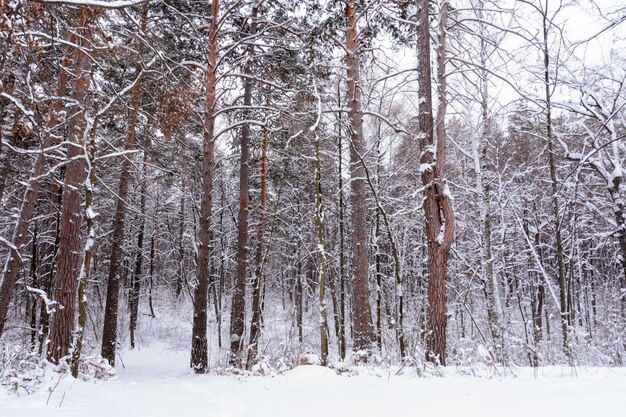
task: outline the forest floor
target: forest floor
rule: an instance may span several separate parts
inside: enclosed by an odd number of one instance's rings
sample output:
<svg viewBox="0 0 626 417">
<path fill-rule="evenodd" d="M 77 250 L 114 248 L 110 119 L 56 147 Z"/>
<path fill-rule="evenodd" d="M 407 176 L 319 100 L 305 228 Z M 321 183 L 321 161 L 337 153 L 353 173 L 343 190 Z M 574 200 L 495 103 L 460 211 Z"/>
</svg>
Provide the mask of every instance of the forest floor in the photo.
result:
<svg viewBox="0 0 626 417">
<path fill-rule="evenodd" d="M 358 373 L 338 375 L 333 370 L 316 366 L 301 366 L 276 376 L 195 375 L 189 371 L 187 354 L 153 346 L 130 352 L 123 352 L 117 378 L 106 381 L 96 380 L 84 381 L 50 372 L 45 383 L 34 393 L 14 395 L 0 388 L 0 417 L 76 416 L 85 417 L 151 417 L 155 416 L 180 417 L 206 416 L 210 417 L 261 416 L 275 417 L 340 416 L 370 417 L 431 415 L 448 416 L 526 416 L 587 416 L 617 417 L 626 415 L 626 368 L 586 368 L 554 367 L 539 368 L 536 373 L 530 368 L 516 368 L 508 371 L 506 376 L 485 377 L 487 370 L 476 367 L 474 374 L 465 375 L 456 368 L 446 368 L 444 377 L 417 377 L 415 369 L 405 368 L 400 376 L 390 369 L 361 367 Z"/>
</svg>

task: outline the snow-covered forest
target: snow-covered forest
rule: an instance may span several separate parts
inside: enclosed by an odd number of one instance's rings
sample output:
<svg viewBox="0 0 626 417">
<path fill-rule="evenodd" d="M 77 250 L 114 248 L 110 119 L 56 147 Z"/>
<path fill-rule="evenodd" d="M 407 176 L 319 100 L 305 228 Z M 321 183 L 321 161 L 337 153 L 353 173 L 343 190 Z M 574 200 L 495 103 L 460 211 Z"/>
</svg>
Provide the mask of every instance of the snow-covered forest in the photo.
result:
<svg viewBox="0 0 626 417">
<path fill-rule="evenodd" d="M 86 380 L 115 378 L 125 367 L 125 357 L 150 363 L 156 345 L 174 355 L 187 373 L 250 376 L 277 375 L 301 365 L 321 365 L 338 373 L 427 376 L 458 374 L 506 377 L 517 370 L 592 367 L 626 367 L 626 5 L 608 0 L 301 0 L 0 0 L 0 289 L 0 382 L 10 396 L 37 393 L 51 374 Z"/>
</svg>

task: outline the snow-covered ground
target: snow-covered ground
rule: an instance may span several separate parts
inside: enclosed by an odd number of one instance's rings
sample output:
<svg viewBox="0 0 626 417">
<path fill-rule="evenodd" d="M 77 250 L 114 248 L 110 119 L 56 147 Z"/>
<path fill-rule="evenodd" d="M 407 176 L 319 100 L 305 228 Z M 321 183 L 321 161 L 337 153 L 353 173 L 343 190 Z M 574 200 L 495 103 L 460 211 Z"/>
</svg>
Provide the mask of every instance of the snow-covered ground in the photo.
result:
<svg viewBox="0 0 626 417">
<path fill-rule="evenodd" d="M 626 415 L 626 369 L 552 367 L 539 369 L 536 378 L 531 368 L 509 370 L 505 376 L 488 379 L 480 376 L 464 375 L 454 368 L 446 369 L 444 377 L 417 377 L 415 371 L 407 368 L 398 376 L 388 370 L 362 368 L 359 374 L 337 375 L 333 370 L 315 366 L 301 366 L 277 376 L 247 377 L 215 375 L 193 375 L 187 368 L 188 356 L 184 353 L 154 347 L 124 353 L 117 380 L 101 381 L 79 381 L 66 376 L 57 384 L 58 376 L 50 372 L 48 384 L 31 395 L 11 395 L 0 389 L 0 417 L 80 416 L 91 417 L 151 417 L 155 416 L 182 417 L 204 416 L 211 417 L 251 416 L 286 417 L 326 416 L 393 417 L 426 415 L 449 416 L 512 417 L 517 416 L 620 417 Z M 477 367 L 479 375 L 486 371 Z"/>
</svg>

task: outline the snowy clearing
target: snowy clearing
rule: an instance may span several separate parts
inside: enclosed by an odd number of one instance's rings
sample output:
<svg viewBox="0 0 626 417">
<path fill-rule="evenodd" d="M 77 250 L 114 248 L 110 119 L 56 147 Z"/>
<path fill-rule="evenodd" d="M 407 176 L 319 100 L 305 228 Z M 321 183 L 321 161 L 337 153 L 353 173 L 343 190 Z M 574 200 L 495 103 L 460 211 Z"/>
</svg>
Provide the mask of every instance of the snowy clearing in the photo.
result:
<svg viewBox="0 0 626 417">
<path fill-rule="evenodd" d="M 45 386 L 32 395 L 10 395 L 4 389 L 0 394 L 0 416 L 22 417 L 39 416 L 169 416 L 209 416 L 213 417 L 256 416 L 286 417 L 297 416 L 414 416 L 433 412 L 440 416 L 569 416 L 592 416 L 613 417 L 623 416 L 626 405 L 626 369 L 550 367 L 539 369 L 536 379 L 531 368 L 517 368 L 507 377 L 491 379 L 462 375 L 454 368 L 446 369 L 446 377 L 417 377 L 414 370 L 406 369 L 404 375 L 396 376 L 388 370 L 362 368 L 360 375 L 338 375 L 332 370 L 316 366 L 301 366 L 275 377 L 199 376 L 193 375 L 187 368 L 188 357 L 183 352 L 170 352 L 157 348 L 145 348 L 138 351 L 124 353 L 124 367 L 119 367 L 119 379 L 112 381 L 78 381 L 66 375 L 52 392 Z M 55 386 L 58 376 L 51 376 L 49 386 Z M 476 369 L 481 374 L 485 369 Z"/>
</svg>

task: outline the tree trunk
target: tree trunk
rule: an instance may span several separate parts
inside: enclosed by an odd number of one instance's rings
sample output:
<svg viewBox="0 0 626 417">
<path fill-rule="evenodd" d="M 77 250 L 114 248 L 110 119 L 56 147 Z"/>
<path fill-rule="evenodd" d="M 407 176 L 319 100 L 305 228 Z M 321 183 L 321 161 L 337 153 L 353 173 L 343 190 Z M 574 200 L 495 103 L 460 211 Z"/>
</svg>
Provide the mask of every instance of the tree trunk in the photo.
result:
<svg viewBox="0 0 626 417">
<path fill-rule="evenodd" d="M 244 123 L 241 129 L 241 147 L 239 187 L 240 195 L 239 205 L 235 287 L 233 292 L 230 327 L 230 364 L 237 367 L 241 368 L 243 364 L 243 349 L 245 326 L 245 317 L 246 303 L 245 298 L 248 264 L 247 260 L 249 227 L 248 223 L 249 215 L 249 170 L 250 148 L 250 124 Z M 250 113 L 249 109 L 252 104 L 252 84 L 254 53 L 254 45 L 249 43 L 246 50 L 247 57 L 242 72 L 250 77 L 244 78 L 243 112 L 245 121 Z M 256 31 L 259 2 L 255 2 L 252 7 L 249 25 L 245 28 L 247 37 L 254 36 Z"/>
<path fill-rule="evenodd" d="M 487 152 L 487 144 L 490 134 L 490 122 L 488 102 L 489 98 L 488 87 L 489 83 L 487 70 L 488 62 L 487 42 L 481 37 L 480 42 L 480 89 L 481 123 L 480 135 L 472 135 L 472 154 L 476 179 L 476 191 L 478 195 L 482 238 L 481 250 L 482 254 L 482 279 L 485 293 L 487 313 L 492 340 L 492 352 L 497 360 L 502 360 L 502 345 L 500 324 L 502 317 L 502 308 L 500 304 L 499 290 L 493 269 L 490 207 L 489 184 L 486 177 L 485 168 Z M 486 29 L 483 21 L 484 1 L 479 1 L 477 13 L 479 20 L 479 27 L 482 34 Z"/>
<path fill-rule="evenodd" d="M 258 353 L 258 343 L 260 335 L 262 316 L 262 306 L 261 299 L 263 284 L 263 262 L 264 240 L 265 219 L 267 196 L 267 166 L 268 128 L 264 126 L 263 133 L 263 138 L 261 162 L 261 185 L 259 215 L 259 222 L 257 234 L 257 246 L 255 258 L 256 265 L 255 272 L 255 277 L 253 289 L 252 310 L 252 316 L 250 330 L 250 341 L 248 349 L 248 357 L 246 363 L 247 368 L 250 369 L 251 364 L 255 360 Z"/>
<path fill-rule="evenodd" d="M 353 317 L 354 351 L 367 351 L 372 348 L 373 340 L 373 330 L 370 303 L 369 279 L 368 274 L 368 235 L 365 179 L 365 170 L 361 160 L 365 152 L 365 142 L 362 125 L 363 119 L 360 100 L 360 79 L 359 58 L 362 53 L 357 25 L 357 13 L 354 0 L 350 0 L 346 3 L 345 14 L 347 21 L 347 26 L 345 31 L 346 41 L 347 91 L 348 115 L 350 124 L 351 150 L 351 162 L 350 166 L 352 217 L 352 237 L 354 313 Z"/>
<path fill-rule="evenodd" d="M 557 195 L 558 191 L 558 181 L 556 173 L 553 130 L 552 121 L 550 84 L 549 64 L 548 33 L 550 22 L 548 21 L 547 10 L 544 10 L 542 15 L 543 21 L 543 46 L 544 70 L 546 114 L 546 133 L 548 149 L 548 157 L 551 185 L 551 193 L 555 232 L 557 265 L 558 269 L 558 278 L 560 293 L 560 316 L 563 350 L 568 360 L 572 359 L 568 341 L 568 326 L 569 318 L 567 302 L 567 296 L 563 255 L 563 246 L 561 232 L 559 199 Z"/>
<path fill-rule="evenodd" d="M 86 185 L 85 198 L 85 207 L 87 228 L 86 233 L 87 237 L 87 241 L 85 245 L 85 254 L 79 280 L 78 289 L 78 322 L 76 327 L 74 345 L 71 362 L 71 373 L 74 378 L 78 377 L 79 366 L 82 349 L 88 310 L 88 303 L 86 292 L 91 270 L 91 263 L 95 247 L 95 232 L 94 228 L 95 218 L 95 214 L 92 209 L 93 203 L 93 190 L 97 180 L 96 171 L 95 156 L 96 148 L 95 137 L 97 117 L 90 131 L 90 142 L 87 148 L 88 153 L 89 175 Z"/>
<path fill-rule="evenodd" d="M 339 113 L 338 134 L 338 177 L 339 199 L 339 277 L 339 310 L 338 314 L 339 329 L 338 344 L 339 356 L 341 360 L 345 360 L 346 354 L 345 313 L 345 265 L 344 248 L 345 239 L 343 183 L 343 146 L 342 141 L 343 129 L 343 120 L 342 113 Z M 338 90 L 339 104 L 341 108 L 340 94 Z"/>
<path fill-rule="evenodd" d="M 190 365 L 197 374 L 206 373 L 208 369 L 207 316 L 208 302 L 208 270 L 210 253 L 209 248 L 211 236 L 212 187 L 214 164 L 214 143 L 216 90 L 216 75 L 219 8 L 219 0 L 213 0 L 211 7 L 211 18 L 208 36 L 208 49 L 205 86 L 206 90 L 204 124 L 204 146 L 202 164 L 202 186 L 199 228 L 199 240 L 197 258 L 196 276 L 197 284 L 194 295 L 193 306 L 194 310 L 191 353 Z"/>
<path fill-rule="evenodd" d="M 297 268 L 295 280 L 294 299 L 294 303 L 296 319 L 296 323 L 298 334 L 298 340 L 301 345 L 303 342 L 303 287 L 302 283 L 303 279 L 302 270 L 302 262 L 299 258 L 300 254 L 296 249 L 295 255 L 298 259 L 297 264 Z"/>
<path fill-rule="evenodd" d="M 446 365 L 446 277 L 447 259 L 454 235 L 454 215 L 449 191 L 443 179 L 445 140 L 446 87 L 445 78 L 445 57 L 447 12 L 448 4 L 446 0 L 441 5 L 437 54 L 438 72 L 437 70 L 439 103 L 436 126 L 433 122 L 431 87 L 429 18 L 428 12 L 428 0 L 420 0 L 418 14 L 418 51 L 419 92 L 420 99 L 418 120 L 419 128 L 419 136 L 425 147 L 420 159 L 422 166 L 428 166 L 428 169 L 421 169 L 425 196 L 423 205 L 425 214 L 428 255 L 428 297 L 427 340 L 426 359 L 437 364 Z M 437 136 L 437 143 L 434 142 L 434 131 L 435 127 Z"/>
<path fill-rule="evenodd" d="M 188 289 L 187 281 L 185 277 L 185 252 L 184 241 L 185 219 L 185 192 L 183 179 L 181 177 L 180 200 L 179 218 L 178 249 L 177 247 L 178 275 L 175 290 L 176 297 L 179 298 L 184 286 Z"/>
<path fill-rule="evenodd" d="M 14 154 L 10 148 L 4 149 L 2 138 L 5 136 L 5 127 L 8 123 L 8 115 L 10 107 L 10 101 L 6 98 L 0 96 L 0 204 L 2 204 L 6 182 L 11 171 L 11 162 L 13 154 Z M 12 96 L 15 82 L 15 76 L 10 75 L 3 79 L 3 90 L 10 95 Z M 18 119 L 19 110 L 15 109 L 13 121 L 14 128 L 11 136 L 15 139 L 16 123 Z"/>
<path fill-rule="evenodd" d="M 32 165 L 29 183 L 24 193 L 18 221 L 11 240 L 12 244 L 4 267 L 0 290 L 0 339 L 2 336 L 9 306 L 22 261 L 22 256 L 28 236 L 28 229 L 37 201 L 42 179 L 46 165 L 46 159 L 45 150 L 51 146 L 56 140 L 51 130 L 61 121 L 61 109 L 64 104 L 64 100 L 55 100 L 49 109 L 50 117 L 46 125 L 46 129 L 41 146 L 41 151 L 37 153 L 35 160 Z M 57 91 L 58 97 L 65 97 L 69 71 L 61 71 L 58 76 L 57 83 Z M 62 67 L 67 68 L 77 63 L 69 60 L 74 48 L 68 47 L 65 51 L 65 56 L 62 61 Z M 50 282 L 53 271 L 51 267 L 48 273 L 40 275 L 41 282 Z M 45 251 L 50 245 L 44 245 L 44 255 L 52 257 L 54 250 Z M 42 318 L 46 317 L 46 311 L 45 306 L 42 310 Z M 47 256 L 41 257 L 44 261 Z M 52 188 L 57 188 L 55 184 Z"/>
<path fill-rule="evenodd" d="M 155 211 L 155 219 L 153 227 L 154 228 L 151 236 L 150 249 L 149 277 L 148 298 L 148 303 L 151 317 L 155 318 L 156 316 L 154 311 L 152 294 L 153 286 L 153 280 L 155 268 L 155 248 L 157 236 L 158 224 L 158 200 L 157 203 L 157 208 Z"/>
<path fill-rule="evenodd" d="M 70 351 L 74 326 L 76 295 L 83 257 L 81 222 L 83 214 L 82 209 L 83 200 L 81 190 L 85 180 L 84 133 L 89 130 L 85 113 L 86 100 L 91 74 L 91 61 L 89 56 L 76 47 L 68 53 L 76 78 L 71 82 L 71 93 L 73 101 L 78 105 L 77 113 L 69 120 L 67 158 L 69 162 L 66 168 L 63 190 L 59 232 L 58 266 L 55 276 L 55 294 L 54 299 L 58 304 L 54 313 L 51 328 L 51 339 L 48 349 L 48 359 L 54 363 L 59 363 Z M 88 25 L 90 14 L 87 10 L 80 9 L 72 20 L 73 31 L 69 41 L 85 48 L 90 35 Z"/>
<path fill-rule="evenodd" d="M 615 177 L 613 180 L 611 196 L 613 203 L 615 220 L 618 228 L 616 234 L 617 234 L 621 258 L 620 262 L 622 267 L 622 273 L 619 280 L 620 284 L 620 293 L 621 309 L 623 317 L 626 317 L 626 226 L 625 217 L 626 204 L 624 199 L 622 196 L 623 192 L 622 177 Z"/>
<path fill-rule="evenodd" d="M 31 284 L 35 289 L 39 284 L 37 269 L 38 271 L 38 231 L 36 226 L 33 232 L 31 259 L 30 268 Z M 31 336 L 30 345 L 31 351 L 35 351 L 37 343 L 37 309 L 38 301 L 35 297 L 31 297 L 32 301 L 30 315 Z"/>
<path fill-rule="evenodd" d="M 135 268 L 132 279 L 131 290 L 131 294 L 129 298 L 130 308 L 129 328 L 130 338 L 130 348 L 134 350 L 135 344 L 135 333 L 137 326 L 139 301 L 142 279 L 143 251 L 144 242 L 145 222 L 146 194 L 147 182 L 146 178 L 147 174 L 146 170 L 147 164 L 147 154 L 144 150 L 143 161 L 143 177 L 141 182 L 140 207 L 141 215 L 139 230 L 137 238 L 137 252 L 135 264 Z"/>
<path fill-rule="evenodd" d="M 376 341 L 379 352 L 382 352 L 382 285 L 381 256 L 379 239 L 380 241 L 380 217 L 381 215 L 380 210 L 377 206 L 375 218 L 375 230 L 374 234 L 375 236 L 374 240 L 375 244 L 375 265 L 376 287 Z"/>
<path fill-rule="evenodd" d="M 113 221 L 113 226 L 111 250 L 108 278 L 101 353 L 102 357 L 108 361 L 111 366 L 115 366 L 117 339 L 117 331 L 120 278 L 120 272 L 124 248 L 124 234 L 126 222 L 126 201 L 128 197 L 128 190 L 130 181 L 131 155 L 125 155 L 122 165 L 118 187 L 116 211 Z M 141 79 L 138 79 L 132 90 L 128 123 L 128 134 L 125 146 L 126 151 L 134 151 L 136 127 L 140 103 Z M 147 8 L 144 7 L 142 22 L 142 33 L 145 32 L 147 16 Z M 135 70 L 139 73 L 141 67 L 138 63 Z"/>
<path fill-rule="evenodd" d="M 315 219 L 318 241 L 318 248 L 320 263 L 319 285 L 320 321 L 320 342 L 321 362 L 322 366 L 326 366 L 328 358 L 328 343 L 327 316 L 325 295 L 325 291 L 327 276 L 327 263 L 324 242 L 323 220 L 324 216 L 322 202 L 321 176 L 320 141 L 316 129 L 315 130 L 315 203 Z M 314 126 L 317 128 L 319 122 L 319 118 Z M 320 113 L 317 117 L 321 117 Z"/>
</svg>

